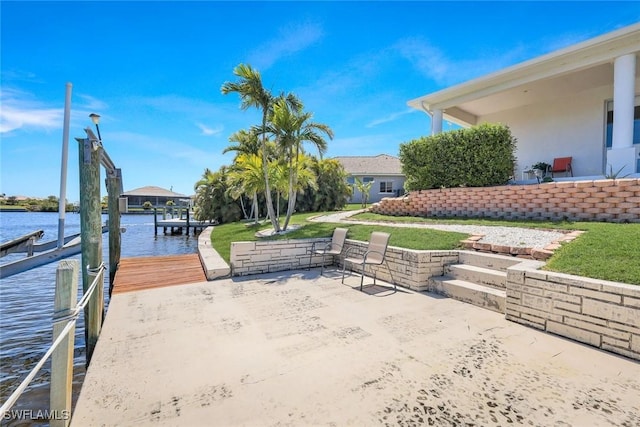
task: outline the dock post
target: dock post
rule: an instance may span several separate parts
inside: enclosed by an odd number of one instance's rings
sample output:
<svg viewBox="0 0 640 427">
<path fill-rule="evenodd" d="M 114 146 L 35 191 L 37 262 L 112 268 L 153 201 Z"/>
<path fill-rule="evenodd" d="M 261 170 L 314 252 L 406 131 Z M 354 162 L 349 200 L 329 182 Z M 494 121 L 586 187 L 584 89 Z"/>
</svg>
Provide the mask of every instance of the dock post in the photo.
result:
<svg viewBox="0 0 640 427">
<path fill-rule="evenodd" d="M 187 207 L 186 214 L 186 233 L 187 237 L 189 235 L 190 227 L 190 221 L 189 210 Z M 194 233 L 195 236 L 195 231 Z M 195 228 L 193 229 L 195 230 Z"/>
<path fill-rule="evenodd" d="M 120 223 L 121 218 L 119 206 L 119 199 L 122 192 L 122 178 L 121 169 L 116 169 L 108 173 L 107 180 L 108 204 L 109 232 L 109 295 L 111 295 L 116 272 L 119 266 L 121 251 L 121 240 Z"/>
<path fill-rule="evenodd" d="M 75 323 L 68 332 L 66 337 L 52 353 L 51 364 L 50 397 L 50 409 L 53 416 L 49 423 L 50 427 L 68 427 L 71 417 L 73 366 L 75 331 Z M 61 260 L 56 271 L 56 283 L 54 309 L 53 342 L 57 339 L 69 320 L 67 316 L 71 314 L 71 310 L 75 305 L 78 286 L 78 277 L 79 265 L 77 260 Z"/>
<path fill-rule="evenodd" d="M 100 186 L 100 161 L 103 149 L 100 141 L 92 138 L 78 139 L 80 144 L 79 153 L 80 214 L 81 234 L 83 291 L 85 294 L 96 276 L 90 272 L 99 270 L 102 263 L 102 236 Z M 104 286 L 100 283 L 85 308 L 85 325 L 86 365 L 88 366 L 98 339 L 102 323 L 103 315 Z"/>
<path fill-rule="evenodd" d="M 158 233 L 157 216 L 157 208 L 154 207 L 154 235 L 158 236 L 157 235 Z"/>
</svg>

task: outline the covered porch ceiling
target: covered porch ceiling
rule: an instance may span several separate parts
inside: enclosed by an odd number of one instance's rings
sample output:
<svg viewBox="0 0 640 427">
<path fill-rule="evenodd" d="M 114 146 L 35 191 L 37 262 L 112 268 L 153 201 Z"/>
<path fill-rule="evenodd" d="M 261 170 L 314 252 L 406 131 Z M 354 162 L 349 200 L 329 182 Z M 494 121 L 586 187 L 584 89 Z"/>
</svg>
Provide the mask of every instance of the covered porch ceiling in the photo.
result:
<svg viewBox="0 0 640 427">
<path fill-rule="evenodd" d="M 414 108 L 430 113 L 436 110 L 442 110 L 445 119 L 463 126 L 476 125 L 478 117 L 535 103 L 571 96 L 582 91 L 613 84 L 615 58 L 635 52 L 637 58 L 640 51 L 640 23 L 639 23 L 525 62 L 468 82 L 411 100 L 407 104 Z M 640 76 L 640 67 L 636 67 L 636 77 Z"/>
</svg>

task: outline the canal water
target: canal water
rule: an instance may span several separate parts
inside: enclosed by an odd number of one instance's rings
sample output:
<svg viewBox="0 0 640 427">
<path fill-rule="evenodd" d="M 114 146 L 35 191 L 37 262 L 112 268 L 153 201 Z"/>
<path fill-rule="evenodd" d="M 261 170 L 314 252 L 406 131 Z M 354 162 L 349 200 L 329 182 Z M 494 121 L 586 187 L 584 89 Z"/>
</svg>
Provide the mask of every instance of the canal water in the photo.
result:
<svg viewBox="0 0 640 427">
<path fill-rule="evenodd" d="M 45 353 L 52 342 L 52 321 L 57 261 L 50 264 L 0 280 L 0 402 L 4 403 Z M 162 255 L 197 253 L 197 235 L 164 235 L 162 229 L 155 237 L 153 215 L 129 215 L 121 215 L 121 226 L 127 230 L 122 234 L 121 258 Z M 57 240 L 58 213 L 0 212 L 0 241 L 4 242 L 37 230 L 44 230 L 44 236 L 39 242 Z M 50 363 L 48 362 L 12 409 L 37 412 L 49 409 L 49 391 Z M 81 315 L 76 325 L 74 360 L 74 404 L 77 399 L 85 372 L 85 360 L 84 319 Z M 67 213 L 65 220 L 65 235 L 80 233 L 80 214 Z M 103 261 L 108 265 L 108 233 L 103 234 Z M 0 264 L 23 258 L 26 253 L 8 255 L 0 259 Z M 22 421 L 13 423 L 0 419 L 0 425 L 46 425 L 46 422 L 26 424 Z M 108 312 L 108 267 L 105 273 L 105 302 Z M 82 282 L 80 278 L 78 299 L 82 292 Z M 80 260 L 80 254 L 69 258 Z M 103 215 L 103 224 L 107 219 L 107 215 Z"/>
</svg>

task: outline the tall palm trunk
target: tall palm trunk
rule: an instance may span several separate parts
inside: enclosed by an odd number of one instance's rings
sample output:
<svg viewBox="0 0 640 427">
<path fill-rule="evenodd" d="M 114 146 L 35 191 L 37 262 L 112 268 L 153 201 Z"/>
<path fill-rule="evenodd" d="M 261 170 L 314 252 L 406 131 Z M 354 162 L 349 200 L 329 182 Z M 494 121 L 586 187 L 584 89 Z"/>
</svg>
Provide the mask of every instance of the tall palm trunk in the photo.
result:
<svg viewBox="0 0 640 427">
<path fill-rule="evenodd" d="M 288 199 L 287 213 L 285 221 L 283 226 L 283 230 L 286 230 L 291 217 L 293 213 L 295 207 L 296 197 L 295 184 L 293 176 L 290 176 L 289 184 Z"/>
<path fill-rule="evenodd" d="M 247 212 L 246 213 L 246 208 L 243 201 L 244 197 L 242 194 L 240 197 L 241 210 L 242 208 L 243 215 L 245 219 L 248 219 Z"/>
<path fill-rule="evenodd" d="M 255 217 L 255 223 L 258 224 L 259 222 L 259 210 L 258 201 L 257 192 L 254 192 L 253 197 L 253 206 Z"/>
<path fill-rule="evenodd" d="M 273 204 L 268 174 L 268 161 L 267 156 L 266 133 L 263 132 L 261 144 L 262 146 L 262 164 L 265 183 L 265 195 L 268 214 L 275 232 L 279 232 L 280 228 L 279 221 L 275 214 Z M 263 113 L 263 118 L 262 129 L 265 130 L 267 121 L 268 108 L 265 107 Z"/>
<path fill-rule="evenodd" d="M 296 146 L 295 151 L 295 156 L 290 152 L 289 171 L 289 187 L 288 191 L 289 195 L 287 213 L 283 229 L 286 230 L 291 217 L 294 211 L 296 201 L 297 173 L 298 149 Z"/>
</svg>

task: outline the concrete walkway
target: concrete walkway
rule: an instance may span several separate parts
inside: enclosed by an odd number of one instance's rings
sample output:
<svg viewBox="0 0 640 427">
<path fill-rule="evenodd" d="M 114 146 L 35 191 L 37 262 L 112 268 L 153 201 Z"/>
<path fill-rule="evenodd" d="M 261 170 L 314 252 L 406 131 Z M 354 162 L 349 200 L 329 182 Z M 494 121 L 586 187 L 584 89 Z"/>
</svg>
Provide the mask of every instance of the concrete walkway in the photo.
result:
<svg viewBox="0 0 640 427">
<path fill-rule="evenodd" d="M 349 276 L 343 286 L 335 269 L 330 271 L 320 278 L 317 271 L 296 271 L 238 279 L 229 279 L 113 295 L 105 323 L 72 418 L 72 426 L 192 426 L 431 425 L 640 426 L 640 363 L 507 321 L 503 315 L 435 295 L 378 287 L 358 292 L 359 277 Z"/>
</svg>

